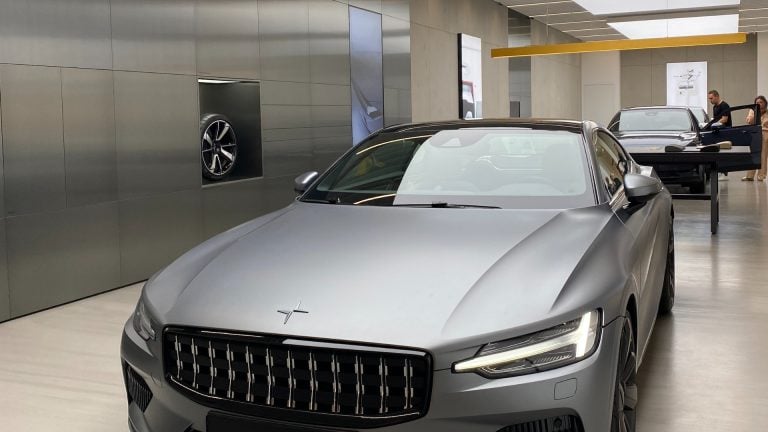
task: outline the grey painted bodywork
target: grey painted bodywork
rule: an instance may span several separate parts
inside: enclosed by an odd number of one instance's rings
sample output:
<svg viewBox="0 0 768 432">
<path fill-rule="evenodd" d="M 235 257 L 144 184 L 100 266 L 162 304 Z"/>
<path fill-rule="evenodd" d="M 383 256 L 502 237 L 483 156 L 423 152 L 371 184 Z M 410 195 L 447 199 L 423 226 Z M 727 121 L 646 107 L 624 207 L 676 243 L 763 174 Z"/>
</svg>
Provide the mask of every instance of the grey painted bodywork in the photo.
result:
<svg viewBox="0 0 768 432">
<path fill-rule="evenodd" d="M 670 194 L 664 189 L 646 203 L 630 203 L 623 189 L 612 197 L 596 186 L 594 207 L 549 210 L 509 209 L 364 207 L 296 202 L 286 208 L 241 225 L 193 249 L 148 281 L 141 295 L 157 329 L 170 325 L 189 326 L 413 348 L 432 354 L 435 372 L 429 413 L 421 419 L 381 429 L 396 431 L 464 430 L 492 432 L 516 422 L 562 413 L 579 415 L 587 431 L 608 431 L 620 332 L 623 320 L 633 316 L 641 358 L 654 324 L 664 275 L 668 237 L 672 223 Z M 602 310 L 604 326 L 597 352 L 581 362 L 557 369 L 519 377 L 490 380 L 474 374 L 455 374 L 449 369 L 454 362 L 473 356 L 483 344 L 532 333 L 568 321 L 596 308 Z M 190 425 L 202 432 L 208 410 L 170 389 L 163 376 L 160 342 L 140 339 L 128 321 L 121 350 L 124 360 L 146 377 L 155 397 L 145 414 L 131 406 L 130 420 L 137 431 L 182 431 Z M 573 379 L 578 382 L 576 394 L 556 401 L 557 384 Z M 295 314 L 286 325 L 278 309 L 291 309 L 299 301 L 308 314 Z M 630 173 L 655 177 L 651 169 L 631 163 Z M 584 136 L 591 136 L 596 126 L 587 122 Z"/>
</svg>

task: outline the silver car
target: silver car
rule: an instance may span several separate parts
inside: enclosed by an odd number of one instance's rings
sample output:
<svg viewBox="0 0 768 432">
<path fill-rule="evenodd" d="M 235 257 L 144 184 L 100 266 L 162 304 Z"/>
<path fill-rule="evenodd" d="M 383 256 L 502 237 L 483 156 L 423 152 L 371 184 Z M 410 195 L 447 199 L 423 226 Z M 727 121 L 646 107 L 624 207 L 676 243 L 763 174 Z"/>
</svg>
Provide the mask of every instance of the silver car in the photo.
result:
<svg viewBox="0 0 768 432">
<path fill-rule="evenodd" d="M 636 373 L 658 313 L 669 313 L 674 301 L 674 255 L 671 198 L 651 168 L 637 165 L 608 131 L 590 122 L 522 120 L 475 120 L 388 127 L 351 149 L 323 174 L 309 173 L 296 178 L 297 200 L 285 208 L 226 231 L 193 249 L 147 281 L 135 312 L 125 326 L 121 350 L 132 431 L 141 432 L 291 432 L 373 430 L 407 432 L 635 431 Z"/>
</svg>

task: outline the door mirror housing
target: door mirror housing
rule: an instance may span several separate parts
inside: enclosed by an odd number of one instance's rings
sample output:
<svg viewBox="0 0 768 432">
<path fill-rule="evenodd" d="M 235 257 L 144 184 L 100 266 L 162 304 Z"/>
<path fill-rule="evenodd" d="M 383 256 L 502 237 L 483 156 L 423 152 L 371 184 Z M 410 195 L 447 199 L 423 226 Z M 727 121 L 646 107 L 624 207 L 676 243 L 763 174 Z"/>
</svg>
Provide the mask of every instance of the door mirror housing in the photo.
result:
<svg viewBox="0 0 768 432">
<path fill-rule="evenodd" d="M 295 178 L 294 183 L 294 191 L 299 194 L 303 194 L 312 183 L 316 180 L 319 175 L 319 173 L 315 171 L 310 171 L 312 172 L 307 172 Z"/>
<path fill-rule="evenodd" d="M 663 184 L 658 178 L 637 174 L 630 174 L 625 175 L 624 180 L 625 193 L 629 201 L 635 203 L 643 203 L 648 201 L 658 194 L 663 190 Z"/>
</svg>

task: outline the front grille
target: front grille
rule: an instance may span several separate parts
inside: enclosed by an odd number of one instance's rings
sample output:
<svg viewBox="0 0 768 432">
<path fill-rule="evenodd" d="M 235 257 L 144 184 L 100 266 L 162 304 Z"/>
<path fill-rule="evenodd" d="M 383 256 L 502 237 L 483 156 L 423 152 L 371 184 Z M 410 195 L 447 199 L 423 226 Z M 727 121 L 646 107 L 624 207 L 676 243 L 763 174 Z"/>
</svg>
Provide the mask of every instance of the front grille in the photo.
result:
<svg viewBox="0 0 768 432">
<path fill-rule="evenodd" d="M 548 418 L 512 425 L 499 430 L 498 432 L 584 432 L 579 417 L 572 416 L 560 416 Z"/>
<path fill-rule="evenodd" d="M 134 401 L 143 413 L 147 408 L 152 399 L 153 395 L 151 391 L 148 387 L 144 379 L 133 370 L 129 365 L 125 365 L 124 374 L 127 395 L 129 404 Z"/>
<path fill-rule="evenodd" d="M 430 356 L 420 352 L 348 345 L 336 345 L 307 341 L 287 341 L 283 338 L 168 328 L 164 335 L 164 351 L 167 380 L 194 399 L 210 407 L 262 417 L 336 426 L 361 427 L 377 427 L 411 420 L 426 414 L 431 378 Z"/>
</svg>

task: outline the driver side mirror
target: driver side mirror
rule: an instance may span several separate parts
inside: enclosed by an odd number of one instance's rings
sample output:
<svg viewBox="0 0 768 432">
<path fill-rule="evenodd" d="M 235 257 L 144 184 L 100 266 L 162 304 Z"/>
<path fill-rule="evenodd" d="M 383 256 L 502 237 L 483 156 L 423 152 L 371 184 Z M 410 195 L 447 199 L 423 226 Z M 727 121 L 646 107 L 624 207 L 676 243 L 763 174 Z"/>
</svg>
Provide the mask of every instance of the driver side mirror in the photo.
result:
<svg viewBox="0 0 768 432">
<path fill-rule="evenodd" d="M 311 184 L 316 180 L 319 175 L 319 173 L 315 171 L 310 171 L 312 172 L 307 172 L 295 178 L 294 183 L 294 191 L 299 194 L 304 193 Z"/>
<path fill-rule="evenodd" d="M 663 190 L 663 183 L 657 178 L 632 173 L 625 175 L 624 182 L 625 192 L 628 200 L 633 203 L 643 203 L 649 201 Z"/>
</svg>

